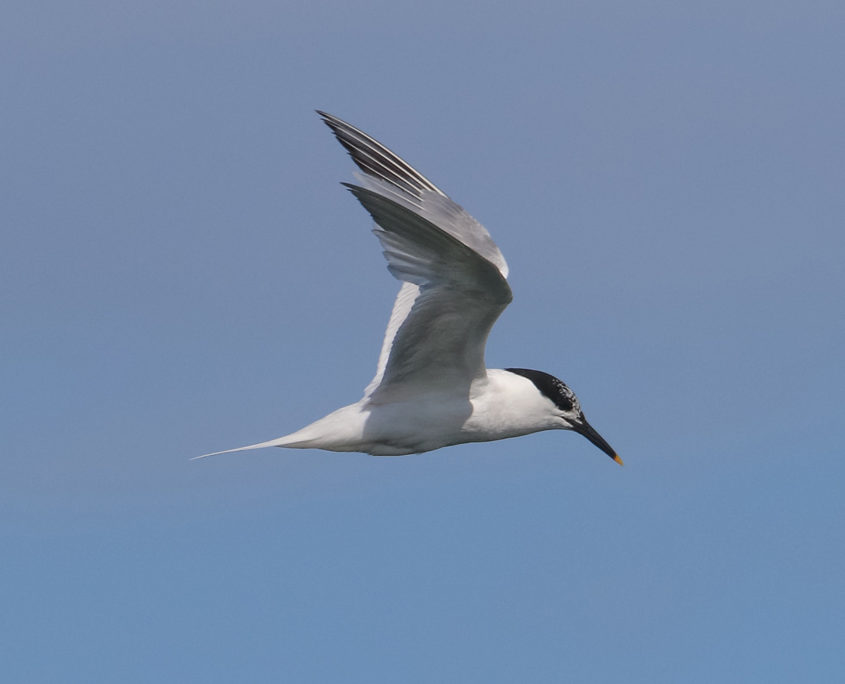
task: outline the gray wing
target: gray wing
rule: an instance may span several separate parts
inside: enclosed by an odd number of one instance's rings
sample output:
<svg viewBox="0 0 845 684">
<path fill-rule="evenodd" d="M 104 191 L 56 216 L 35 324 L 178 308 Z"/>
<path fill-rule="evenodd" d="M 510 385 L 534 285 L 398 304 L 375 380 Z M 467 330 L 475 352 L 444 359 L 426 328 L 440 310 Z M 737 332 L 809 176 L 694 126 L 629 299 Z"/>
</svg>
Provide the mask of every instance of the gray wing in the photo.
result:
<svg viewBox="0 0 845 684">
<path fill-rule="evenodd" d="M 364 394 L 374 399 L 403 390 L 416 393 L 440 384 L 454 388 L 468 385 L 473 379 L 485 375 L 484 349 L 489 332 L 501 312 L 513 298 L 506 280 L 507 264 L 486 229 L 423 176 L 382 145 L 357 129 L 327 114 L 320 113 L 363 172 L 362 186 L 345 184 L 369 212 L 378 226 L 374 232 L 381 242 L 390 272 L 403 283 L 394 305 L 382 348 L 376 375 Z"/>
</svg>

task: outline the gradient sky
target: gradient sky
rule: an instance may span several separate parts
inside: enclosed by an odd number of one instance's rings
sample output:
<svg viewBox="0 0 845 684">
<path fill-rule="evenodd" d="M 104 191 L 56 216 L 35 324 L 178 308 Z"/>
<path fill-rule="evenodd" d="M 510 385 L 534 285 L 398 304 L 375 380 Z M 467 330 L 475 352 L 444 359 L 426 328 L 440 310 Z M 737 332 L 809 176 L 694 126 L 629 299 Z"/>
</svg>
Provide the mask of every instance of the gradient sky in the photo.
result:
<svg viewBox="0 0 845 684">
<path fill-rule="evenodd" d="M 845 673 L 845 417 L 845 127 L 845 11 L 841 2 L 525 2 L 508 4 L 436 2 L 12 2 L 0 9 L 0 158 L 0 358 L 1 668 L 7 682 L 285 681 L 290 682 L 835 682 Z M 626 460 L 623 469 L 574 433 L 554 432 L 400 458 L 271 449 L 190 462 L 190 456 L 280 436 L 358 397 L 371 377 L 397 283 L 388 275 L 365 212 L 337 182 L 352 179 L 353 165 L 314 112 L 315 107 L 339 115 L 394 148 L 488 227 L 509 262 L 515 299 L 490 336 L 487 365 L 539 368 L 574 387 L 591 422 Z"/>
</svg>

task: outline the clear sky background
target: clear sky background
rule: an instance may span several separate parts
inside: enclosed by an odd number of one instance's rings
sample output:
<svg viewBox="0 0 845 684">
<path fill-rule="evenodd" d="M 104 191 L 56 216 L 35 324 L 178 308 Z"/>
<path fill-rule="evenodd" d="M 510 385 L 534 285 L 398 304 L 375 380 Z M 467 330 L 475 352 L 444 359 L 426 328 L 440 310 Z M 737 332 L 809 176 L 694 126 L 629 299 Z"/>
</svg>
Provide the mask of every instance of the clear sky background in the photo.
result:
<svg viewBox="0 0 845 684">
<path fill-rule="evenodd" d="M 7 682 L 287 681 L 292 682 L 835 682 L 845 673 L 845 416 L 845 87 L 845 10 L 842 2 L 321 2 L 11 2 L 0 9 L 0 232 L 0 458 L 0 667 Z M 577 391 L 590 421 L 626 460 L 623 469 L 575 433 L 554 432 L 400 458 L 271 449 L 190 462 L 190 456 L 281 436 L 358 397 L 372 376 L 396 284 L 386 270 L 366 214 L 337 182 L 352 179 L 353 165 L 312 109 L 335 113 L 390 145 L 487 225 L 509 262 L 515 299 L 489 338 L 487 365 L 538 368 L 560 376 Z"/>
</svg>

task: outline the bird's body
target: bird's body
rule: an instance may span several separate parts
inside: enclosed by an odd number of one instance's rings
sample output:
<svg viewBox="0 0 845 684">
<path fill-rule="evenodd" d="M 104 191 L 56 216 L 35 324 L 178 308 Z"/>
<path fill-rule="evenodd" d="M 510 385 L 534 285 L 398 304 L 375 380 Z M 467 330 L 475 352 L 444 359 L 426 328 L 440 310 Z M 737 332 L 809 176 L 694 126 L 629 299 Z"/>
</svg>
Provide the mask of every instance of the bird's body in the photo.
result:
<svg viewBox="0 0 845 684">
<path fill-rule="evenodd" d="M 488 369 L 486 376 L 473 382 L 468 393 L 459 393 L 447 387 L 433 387 L 426 391 L 382 403 L 375 402 L 366 397 L 355 403 L 341 408 L 290 435 L 244 448 L 257 448 L 273 446 L 359 452 L 375 455 L 402 455 L 425 452 L 461 443 L 499 440 L 557 427 L 543 412 L 546 400 L 526 378 L 505 370 Z"/>
<path fill-rule="evenodd" d="M 512 298 L 506 261 L 485 228 L 429 181 L 391 151 L 361 131 L 335 117 L 319 112 L 364 174 L 358 175 L 361 185 L 346 185 L 373 217 L 390 271 L 402 284 L 389 321 L 376 373 L 360 401 L 339 409 L 297 431 L 280 438 L 228 451 L 237 451 L 271 446 L 363 452 L 375 455 L 400 455 L 424 452 L 460 443 L 498 440 L 550 429 L 571 429 L 579 432 L 621 464 L 620 458 L 585 420 L 576 397 L 563 382 L 546 373 L 524 369 L 486 369 L 483 352 L 490 329 Z"/>
</svg>

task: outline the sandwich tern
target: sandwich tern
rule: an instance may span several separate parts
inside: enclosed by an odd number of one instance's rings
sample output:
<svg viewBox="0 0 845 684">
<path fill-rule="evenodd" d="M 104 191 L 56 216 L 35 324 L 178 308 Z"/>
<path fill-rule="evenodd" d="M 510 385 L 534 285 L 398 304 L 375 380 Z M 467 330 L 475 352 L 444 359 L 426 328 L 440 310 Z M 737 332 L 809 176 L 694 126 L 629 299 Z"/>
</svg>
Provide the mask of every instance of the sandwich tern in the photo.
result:
<svg viewBox="0 0 845 684">
<path fill-rule="evenodd" d="M 557 428 L 578 432 L 621 465 L 621 458 L 587 421 L 574 392 L 562 381 L 542 371 L 519 368 L 487 369 L 483 357 L 489 330 L 512 299 L 505 259 L 486 229 L 433 183 L 376 140 L 337 117 L 317 111 L 362 172 L 355 174 L 361 185 L 343 183 L 371 215 L 391 274 L 402 282 L 388 324 L 375 375 L 359 401 L 339 409 L 297 431 L 283 437 L 205 456 L 273 446 L 359 452 L 375 455 L 406 455 L 462 443 L 499 440 Z"/>
</svg>

